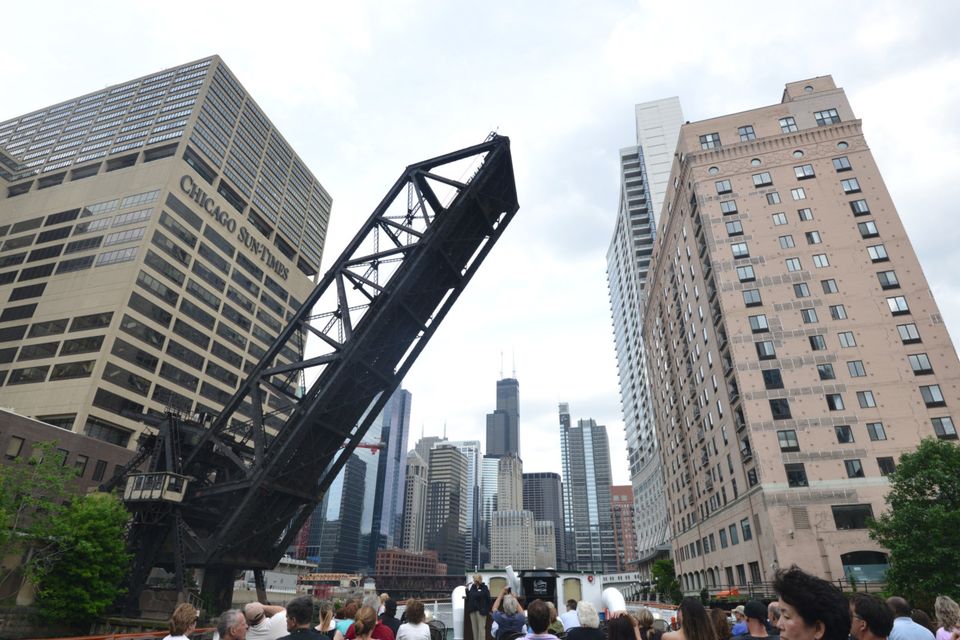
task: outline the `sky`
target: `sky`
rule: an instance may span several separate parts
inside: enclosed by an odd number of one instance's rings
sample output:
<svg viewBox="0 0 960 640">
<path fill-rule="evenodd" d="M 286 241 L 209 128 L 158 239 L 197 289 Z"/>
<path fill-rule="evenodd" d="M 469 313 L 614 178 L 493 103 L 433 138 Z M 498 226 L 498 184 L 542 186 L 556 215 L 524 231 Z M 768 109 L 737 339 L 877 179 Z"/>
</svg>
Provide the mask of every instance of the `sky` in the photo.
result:
<svg viewBox="0 0 960 640">
<path fill-rule="evenodd" d="M 679 95 L 686 119 L 693 121 L 780 102 L 784 83 L 829 74 L 846 91 L 916 251 L 955 344 L 960 336 L 959 224 L 954 220 L 960 200 L 960 81 L 959 4 L 948 2 L 637 2 L 602 0 L 447 2 L 415 0 L 292 3 L 196 2 L 133 3 L 107 1 L 20 3 L 4 8 L 4 34 L 0 41 L 0 120 L 191 60 L 218 53 L 334 198 L 323 268 L 329 266 L 408 164 L 480 142 L 491 130 L 510 137 L 521 210 L 403 382 L 413 396 L 411 448 L 421 433 L 484 441 L 485 414 L 494 409 L 496 379 L 515 372 L 520 384 L 520 439 L 525 471 L 560 471 L 557 403 L 569 402 L 573 418 L 593 418 L 608 427 L 614 483 L 629 483 L 605 270 L 618 202 L 618 149 L 635 143 L 634 104 Z"/>
</svg>

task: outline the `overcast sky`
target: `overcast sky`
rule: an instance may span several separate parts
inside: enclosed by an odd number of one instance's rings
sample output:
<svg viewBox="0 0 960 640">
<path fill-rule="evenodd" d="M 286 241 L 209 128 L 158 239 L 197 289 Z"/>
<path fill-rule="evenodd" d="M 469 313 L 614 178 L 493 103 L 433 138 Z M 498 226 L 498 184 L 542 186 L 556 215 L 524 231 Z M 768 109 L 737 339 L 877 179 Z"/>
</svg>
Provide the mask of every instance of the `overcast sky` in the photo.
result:
<svg viewBox="0 0 960 640">
<path fill-rule="evenodd" d="M 604 263 L 618 202 L 618 148 L 635 143 L 634 103 L 679 95 L 686 119 L 697 120 L 779 102 L 785 82 L 829 74 L 846 91 L 906 227 L 955 343 L 960 335 L 960 283 L 957 278 L 960 123 L 960 5 L 949 2 L 810 2 L 798 4 L 655 1 L 445 2 L 402 0 L 378 3 L 350 1 L 291 4 L 280 2 L 22 2 L 3 7 L 4 33 L 0 40 L 0 120 L 196 58 L 219 54 L 335 199 L 323 268 L 333 260 L 407 164 L 481 141 L 493 129 L 511 138 L 521 210 L 403 384 L 413 395 L 411 447 L 422 432 L 483 441 L 486 412 L 492 411 L 502 351 L 508 376 L 514 355 L 521 393 L 521 445 L 526 471 L 560 471 L 557 402 L 569 402 L 574 419 L 592 417 L 608 427 L 615 483 L 628 482 Z"/>
</svg>

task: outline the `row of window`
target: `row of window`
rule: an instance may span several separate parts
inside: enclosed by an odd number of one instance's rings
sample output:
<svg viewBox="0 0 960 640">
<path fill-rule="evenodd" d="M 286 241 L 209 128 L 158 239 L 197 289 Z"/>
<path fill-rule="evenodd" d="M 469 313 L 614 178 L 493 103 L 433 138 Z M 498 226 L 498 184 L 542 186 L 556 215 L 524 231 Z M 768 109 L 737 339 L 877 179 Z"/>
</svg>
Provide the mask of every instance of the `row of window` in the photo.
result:
<svg viewBox="0 0 960 640">
<path fill-rule="evenodd" d="M 814 112 L 814 118 L 818 126 L 827 126 L 841 121 L 836 108 L 830 108 L 825 110 Z M 714 132 L 699 136 L 700 149 L 704 150 L 717 148 L 722 145 L 719 133 Z M 778 119 L 778 124 L 782 133 L 790 133 L 799 131 L 795 118 L 791 116 Z M 753 125 L 745 125 L 738 128 L 739 142 L 745 142 L 755 140 L 756 136 Z"/>
<path fill-rule="evenodd" d="M 25 449 L 26 439 L 12 434 L 8 441 L 4 457 L 8 460 L 15 460 L 20 457 L 28 455 Z M 78 478 L 84 478 L 89 467 L 89 456 L 82 454 L 76 454 L 73 464 L 73 468 Z M 96 460 L 90 478 L 91 482 L 101 482 L 105 477 L 108 464 L 106 460 Z M 69 449 L 58 448 L 56 453 L 60 458 L 62 467 L 67 465 L 70 453 Z M 92 425 L 95 430 L 97 425 Z M 91 422 L 97 421 L 91 418 Z M 41 421 L 47 422 L 46 418 Z M 122 466 L 117 464 L 118 469 Z"/>
</svg>

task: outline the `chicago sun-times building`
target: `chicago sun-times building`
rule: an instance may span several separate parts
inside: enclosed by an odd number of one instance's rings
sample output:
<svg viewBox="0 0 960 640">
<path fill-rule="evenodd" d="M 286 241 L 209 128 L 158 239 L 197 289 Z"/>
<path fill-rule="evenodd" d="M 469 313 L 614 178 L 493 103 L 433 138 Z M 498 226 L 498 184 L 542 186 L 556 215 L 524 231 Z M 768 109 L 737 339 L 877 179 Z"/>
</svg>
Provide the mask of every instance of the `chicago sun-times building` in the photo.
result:
<svg viewBox="0 0 960 640">
<path fill-rule="evenodd" d="M 0 407 L 133 450 L 143 425 L 137 414 L 162 414 L 168 409 L 217 413 L 316 284 L 332 199 L 217 55 L 160 72 L 0 122 Z M 273 427 L 282 423 L 284 403 L 271 396 Z M 280 358 L 290 362 L 301 355 L 287 348 Z"/>
</svg>

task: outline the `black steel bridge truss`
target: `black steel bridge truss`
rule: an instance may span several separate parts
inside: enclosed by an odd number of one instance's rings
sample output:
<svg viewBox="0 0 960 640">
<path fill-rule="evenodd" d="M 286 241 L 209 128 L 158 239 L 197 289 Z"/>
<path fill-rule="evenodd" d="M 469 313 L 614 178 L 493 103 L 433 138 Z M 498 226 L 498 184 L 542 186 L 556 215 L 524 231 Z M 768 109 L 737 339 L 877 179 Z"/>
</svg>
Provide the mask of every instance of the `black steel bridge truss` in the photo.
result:
<svg viewBox="0 0 960 640">
<path fill-rule="evenodd" d="M 214 607 L 229 606 L 235 574 L 242 569 L 264 570 L 275 566 L 375 419 L 519 208 L 508 138 L 492 134 L 484 143 L 408 166 L 219 414 L 186 418 L 171 413 L 155 435 L 144 438 L 142 451 L 124 473 L 149 459 L 149 470 L 189 476 L 189 488 L 182 502 L 130 503 L 134 518 L 129 537 L 135 557 L 125 609 L 136 612 L 140 592 L 153 566 L 174 567 L 181 592 L 184 567 L 204 567 L 203 590 Z M 120 474 L 109 483 L 115 486 L 124 479 Z M 304 355 L 307 338 L 312 336 L 308 355 Z"/>
</svg>

